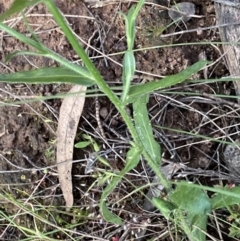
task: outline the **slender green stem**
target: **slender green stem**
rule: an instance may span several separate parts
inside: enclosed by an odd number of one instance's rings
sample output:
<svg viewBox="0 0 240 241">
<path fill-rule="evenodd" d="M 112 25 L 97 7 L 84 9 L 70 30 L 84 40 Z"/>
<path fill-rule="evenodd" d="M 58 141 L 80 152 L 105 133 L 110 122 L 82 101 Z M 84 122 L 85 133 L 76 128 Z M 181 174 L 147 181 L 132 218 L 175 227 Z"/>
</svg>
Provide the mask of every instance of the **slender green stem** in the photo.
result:
<svg viewBox="0 0 240 241">
<path fill-rule="evenodd" d="M 160 170 L 158 166 L 156 169 L 156 165 L 154 161 L 150 156 L 146 150 L 144 148 L 143 155 L 152 169 L 153 169 L 160 180 L 161 184 L 165 187 L 167 192 L 170 192 L 171 188 L 171 186 L 169 182 Z"/>
<path fill-rule="evenodd" d="M 185 216 L 184 215 L 182 210 L 180 208 L 177 212 L 177 214 L 179 221 L 179 227 L 180 225 L 182 229 L 185 233 L 190 241 L 199 241 L 199 239 L 194 236 L 191 229 L 190 230 L 189 224 L 188 224 Z"/>
<path fill-rule="evenodd" d="M 124 106 L 120 100 L 107 84 L 99 73 L 99 72 L 89 58 L 82 47 L 79 43 L 61 14 L 55 5 L 52 0 L 46 0 L 44 1 L 49 10 L 53 15 L 58 25 L 60 26 L 67 37 L 73 48 L 83 61 L 85 65 L 94 78 L 95 82 L 98 86 L 102 92 L 106 94 L 110 100 L 115 106 L 120 113 L 126 124 L 137 146 L 142 146 L 136 131 L 131 120 L 124 107 Z"/>
<path fill-rule="evenodd" d="M 62 29 L 65 34 L 76 52 L 81 58 L 87 68 L 94 78 L 95 83 L 96 83 L 102 92 L 106 94 L 106 95 L 114 105 L 121 115 L 127 126 L 136 145 L 141 148 L 143 146 L 135 129 L 130 117 L 125 110 L 125 106 L 117 96 L 111 89 L 108 84 L 107 84 L 99 73 L 99 72 L 89 58 L 80 44 L 63 18 L 61 14 L 54 4 L 53 1 L 45 0 L 45 4 L 48 6 L 49 10 L 53 15 L 58 24 Z M 154 168 L 160 180 L 166 189 L 170 191 L 170 185 L 168 181 L 167 181 L 165 177 L 159 169 L 160 168 Z M 144 150 L 143 154 L 146 159 L 151 167 L 156 167 L 155 163 L 146 151 Z"/>
</svg>

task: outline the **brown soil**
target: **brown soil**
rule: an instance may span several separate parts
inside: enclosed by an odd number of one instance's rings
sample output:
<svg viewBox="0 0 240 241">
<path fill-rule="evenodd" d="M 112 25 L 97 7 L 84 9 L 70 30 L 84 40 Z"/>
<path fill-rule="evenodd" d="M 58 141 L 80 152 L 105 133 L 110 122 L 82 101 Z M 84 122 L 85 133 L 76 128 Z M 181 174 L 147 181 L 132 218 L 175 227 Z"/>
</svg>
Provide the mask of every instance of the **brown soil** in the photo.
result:
<svg viewBox="0 0 240 241">
<path fill-rule="evenodd" d="M 48 96 L 69 91 L 70 85 L 50 85 L 0 84 L 0 107 L 0 180 L 2 191 L 9 191 L 15 199 L 25 199 L 31 194 L 43 205 L 65 205 L 57 181 L 55 162 L 55 151 L 56 129 L 61 101 L 57 99 L 39 102 L 26 102 L 31 96 Z M 190 180 L 198 179 L 204 184 L 212 186 L 222 178 L 227 178 L 227 169 L 221 158 L 222 144 L 205 140 L 198 136 L 187 135 L 183 131 L 214 138 L 226 136 L 227 131 L 234 133 L 235 129 L 229 130 L 225 128 L 237 122 L 237 113 L 228 114 L 232 109 L 231 105 L 218 99 L 211 98 L 210 94 L 234 94 L 233 84 L 223 83 L 198 84 L 192 83 L 179 85 L 175 88 L 157 92 L 152 95 L 149 105 L 149 113 L 151 117 L 155 135 L 161 146 L 166 159 L 185 164 L 189 168 L 182 172 Z M 205 52 L 207 59 L 214 62 L 222 55 L 220 46 L 199 43 L 220 41 L 217 29 L 193 32 L 165 38 L 156 34 L 159 28 L 171 22 L 166 11 L 159 13 L 162 9 L 159 5 L 149 3 L 142 10 L 136 23 L 137 29 L 135 47 L 140 48 L 155 46 L 161 46 L 150 50 L 136 51 L 136 58 L 138 78 L 134 79 L 135 83 L 154 78 L 175 74 L 198 61 L 200 53 Z M 126 50 L 126 43 L 123 18 L 118 12 L 126 13 L 130 7 L 128 3 L 119 3 L 109 4 L 103 7 L 94 8 L 81 1 L 71 1 L 57 0 L 56 3 L 65 16 L 68 22 L 106 81 L 113 86 L 119 86 L 122 72 L 121 65 L 123 54 L 118 54 L 104 59 L 98 51 L 108 55 Z M 96 206 L 103 187 L 88 191 L 95 178 L 84 175 L 83 160 L 74 165 L 73 173 L 75 205 L 80 208 L 91 206 L 86 212 L 95 214 L 95 218 L 91 218 L 83 225 L 77 226 L 75 238 L 81 233 L 92 236 L 83 240 L 113 240 L 124 233 L 123 229 L 111 236 L 101 232 L 104 228 L 109 227 L 108 233 L 118 229 L 105 222 L 95 224 L 99 212 Z M 47 14 L 46 8 L 42 5 L 36 5 L 29 13 L 28 22 L 41 41 L 51 49 L 71 61 L 81 62 L 54 21 Z M 101 154 L 108 154 L 108 160 L 117 169 L 122 169 L 124 154 L 129 146 L 126 126 L 106 97 L 100 98 L 102 119 L 110 144 Z M 142 211 L 143 195 L 135 194 L 128 198 L 124 198 L 134 187 L 126 187 L 127 182 L 123 181 L 122 185 L 109 197 L 109 202 L 113 204 L 122 198 L 124 199 L 119 205 L 125 205 L 124 211 L 117 207 L 112 207 L 131 227 L 135 227 L 131 217 L 144 215 L 152 221 L 147 233 L 149 239 L 158 236 L 167 224 L 160 214 L 153 213 L 147 214 Z M 48 58 L 37 58 L 33 56 L 16 56 L 9 63 L 4 64 L 5 57 L 11 52 L 31 49 L 14 38 L 3 33 L 2 42 L 0 73 L 14 72 L 59 65 Z M 163 36 L 177 31 L 213 26 L 215 22 L 214 6 L 210 0 L 191 0 L 196 6 L 196 13 L 201 18 L 193 18 L 184 26 L 173 26 L 164 30 Z M 100 147 L 103 142 L 97 131 L 94 98 L 86 101 L 84 113 L 79 126 L 79 132 L 76 141 L 81 140 L 81 133 L 91 134 Z M 229 74 L 221 59 L 208 69 L 208 79 L 221 78 Z M 136 187 L 147 184 L 148 179 L 141 166 L 129 178 Z M 24 233 L 1 226 L 0 230 L 5 232 L 0 239 L 14 240 L 25 237 Z M 13 24 L 14 28 L 22 33 L 28 33 L 23 21 L 12 20 L 6 24 Z M 75 160 L 89 157 L 89 151 L 75 150 Z M 16 211 L 5 203 L 1 208 L 9 215 Z M 9 6 L 9 1 L 2 1 L 0 11 L 4 12 Z M 66 239 L 63 233 L 59 232 L 48 237 Z M 194 76 L 192 80 L 204 79 L 203 71 Z M 167 44 L 176 44 L 183 43 L 183 45 L 166 47 Z M 74 218 L 68 218 L 67 222 L 72 222 Z M 175 129 L 183 132 L 175 132 L 169 129 Z M 210 235 L 218 237 L 217 232 Z M 88 197 L 84 195 L 85 191 L 89 193 Z M 194 96 L 186 94 L 195 92 Z M 141 174 L 145 177 L 141 178 L 137 174 Z"/>
</svg>

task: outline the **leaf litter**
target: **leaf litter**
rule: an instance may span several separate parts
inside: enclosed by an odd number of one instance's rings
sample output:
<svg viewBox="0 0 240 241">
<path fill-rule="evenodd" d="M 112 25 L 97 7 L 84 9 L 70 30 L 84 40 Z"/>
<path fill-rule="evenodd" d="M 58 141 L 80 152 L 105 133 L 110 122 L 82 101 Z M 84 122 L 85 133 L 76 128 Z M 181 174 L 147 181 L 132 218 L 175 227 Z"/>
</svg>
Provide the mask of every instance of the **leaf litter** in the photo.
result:
<svg viewBox="0 0 240 241">
<path fill-rule="evenodd" d="M 85 92 L 87 87 L 79 85 L 74 85 L 68 93 L 73 93 L 81 91 L 84 92 L 78 96 L 75 95 L 64 99 L 62 104 L 60 110 L 57 134 L 57 161 L 56 159 L 57 164 L 59 179 L 60 186 L 62 190 L 64 198 L 66 203 L 66 207 L 72 207 L 73 203 L 73 197 L 72 178 L 71 174 L 72 166 L 73 154 L 74 142 L 77 130 L 78 125 L 83 109 L 85 101 Z"/>
</svg>

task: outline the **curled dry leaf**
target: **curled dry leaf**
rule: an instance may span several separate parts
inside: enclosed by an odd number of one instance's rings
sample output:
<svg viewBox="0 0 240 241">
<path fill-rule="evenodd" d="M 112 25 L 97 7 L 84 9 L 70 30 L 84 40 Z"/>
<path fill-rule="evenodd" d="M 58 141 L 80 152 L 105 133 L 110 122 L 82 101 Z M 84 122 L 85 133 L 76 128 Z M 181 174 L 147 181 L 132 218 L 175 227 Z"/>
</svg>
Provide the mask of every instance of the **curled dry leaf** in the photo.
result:
<svg viewBox="0 0 240 241">
<path fill-rule="evenodd" d="M 68 97 L 64 99 L 60 109 L 59 120 L 58 124 L 57 145 L 57 164 L 59 179 L 60 186 L 62 190 L 64 198 L 66 203 L 66 207 L 71 207 L 73 204 L 72 181 L 71 172 L 72 168 L 73 152 L 74 142 L 77 129 L 80 117 L 81 116 L 85 100 L 85 93 L 87 86 L 76 85 L 68 92 L 71 93 L 82 91 L 81 95 L 75 95 Z"/>
</svg>

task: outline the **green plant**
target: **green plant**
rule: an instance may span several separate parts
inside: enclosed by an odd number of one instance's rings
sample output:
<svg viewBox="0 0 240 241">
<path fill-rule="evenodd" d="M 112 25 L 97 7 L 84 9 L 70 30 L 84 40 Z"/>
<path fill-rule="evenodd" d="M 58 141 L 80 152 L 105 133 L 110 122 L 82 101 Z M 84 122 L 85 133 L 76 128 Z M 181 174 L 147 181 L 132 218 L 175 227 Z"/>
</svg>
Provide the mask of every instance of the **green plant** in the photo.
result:
<svg viewBox="0 0 240 241">
<path fill-rule="evenodd" d="M 100 148 L 98 144 L 96 142 L 91 136 L 84 134 L 83 133 L 82 138 L 85 140 L 81 141 L 78 142 L 74 145 L 76 149 L 77 148 L 83 149 L 87 147 L 89 145 L 93 152 L 91 155 L 92 155 L 91 160 L 87 165 L 85 171 L 85 173 L 91 172 L 94 165 L 96 161 L 98 161 L 105 165 L 105 166 L 110 167 L 111 167 L 107 160 L 97 154 L 100 150 Z"/>
<path fill-rule="evenodd" d="M 46 158 L 50 160 L 52 163 L 55 159 L 55 152 L 53 147 L 51 145 L 50 147 L 46 149 L 45 154 Z"/>
<path fill-rule="evenodd" d="M 122 220 L 108 209 L 106 203 L 107 197 L 127 173 L 138 165 L 142 155 L 154 171 L 165 188 L 168 194 L 165 199 L 156 197 L 153 198 L 153 202 L 166 218 L 175 221 L 177 225 L 181 226 L 184 231 L 190 240 L 197 240 L 201 241 L 207 239 L 205 234 L 207 223 L 207 216 L 212 210 L 212 208 L 217 208 L 214 202 L 217 198 L 210 199 L 204 191 L 205 187 L 182 182 L 176 183 L 177 188 L 173 189 L 171 183 L 164 176 L 159 168 L 161 165 L 161 150 L 159 145 L 154 138 L 151 123 L 148 116 L 147 106 L 151 92 L 177 84 L 187 80 L 192 75 L 197 72 L 207 64 L 207 61 L 199 61 L 183 71 L 173 76 L 169 76 L 164 79 L 135 86 L 130 85 L 132 78 L 136 69 L 134 50 L 135 28 L 135 22 L 137 15 L 144 3 L 144 0 L 139 1 L 137 5 L 130 8 L 128 15 L 122 14 L 125 20 L 126 29 L 127 49 L 124 54 L 123 61 L 123 72 L 122 79 L 123 85 L 120 99 L 118 96 L 104 80 L 79 43 L 52 0 L 16 0 L 10 9 L 0 17 L 1 21 L 10 15 L 23 10 L 24 8 L 40 2 L 44 3 L 55 19 L 76 52 L 83 62 L 86 67 L 81 67 L 71 63 L 58 55 L 44 46 L 33 33 L 32 39 L 27 37 L 10 28 L 4 24 L 0 22 L 0 29 L 11 35 L 34 48 L 36 51 L 20 51 L 13 53 L 7 57 L 7 61 L 17 55 L 25 55 L 42 56 L 50 58 L 58 62 L 61 66 L 56 68 L 40 69 L 31 71 L 9 74 L 4 74 L 0 75 L 0 81 L 4 82 L 17 83 L 21 82 L 30 83 L 52 83 L 54 82 L 71 83 L 88 86 L 96 84 L 99 88 L 109 99 L 120 113 L 132 137 L 131 146 L 127 153 L 125 167 L 118 174 L 113 176 L 111 182 L 103 191 L 100 202 L 100 210 L 105 220 L 118 224 L 122 224 Z M 91 145 L 96 149 L 96 144 L 93 140 L 89 139 L 76 146 L 82 148 Z M 125 109 L 126 105 L 132 105 L 134 118 L 133 121 Z M 225 192 L 225 195 L 236 197 L 236 193 Z"/>
<path fill-rule="evenodd" d="M 11 194 L 1 189 L 0 200 L 5 205 L 1 205 L 0 216 L 0 225 L 3 226 L 7 221 L 12 228 L 16 228 L 28 238 L 20 239 L 25 241 L 30 240 L 60 240 L 53 238 L 60 233 L 66 235 L 66 237 L 71 238 L 71 229 L 75 227 L 83 225 L 86 221 L 89 213 L 87 210 L 80 210 L 73 207 L 70 212 L 62 211 L 53 206 L 44 206 L 35 199 L 32 204 L 28 203 L 26 205 L 26 201 L 20 200 L 15 199 Z M 25 196 L 29 194 L 23 193 L 19 190 L 22 196 Z M 8 214 L 12 212 L 11 210 L 17 210 L 17 212 L 12 214 Z M 47 230 L 51 227 L 51 231 Z M 62 228 L 59 231 L 59 226 Z"/>
</svg>

